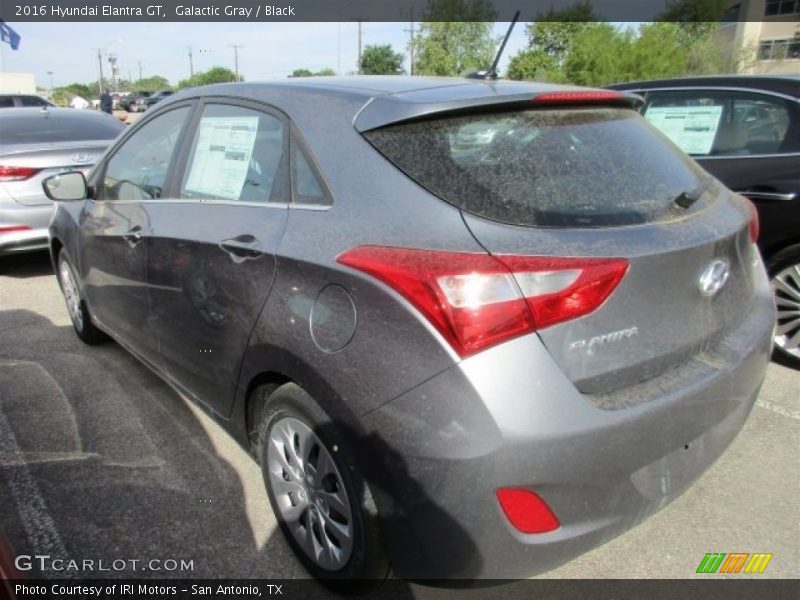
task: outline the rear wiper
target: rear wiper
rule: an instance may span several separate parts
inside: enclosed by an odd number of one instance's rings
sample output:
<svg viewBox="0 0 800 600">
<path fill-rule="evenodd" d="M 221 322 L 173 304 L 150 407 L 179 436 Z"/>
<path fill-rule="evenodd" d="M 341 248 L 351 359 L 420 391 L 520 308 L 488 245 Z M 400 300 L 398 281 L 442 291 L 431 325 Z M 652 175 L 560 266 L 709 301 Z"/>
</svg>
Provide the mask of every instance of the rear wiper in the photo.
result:
<svg viewBox="0 0 800 600">
<path fill-rule="evenodd" d="M 676 205 L 682 208 L 687 209 L 697 202 L 702 196 L 710 185 L 710 179 L 706 179 L 704 182 L 693 190 L 683 191 L 676 197 L 672 200 Z"/>
</svg>

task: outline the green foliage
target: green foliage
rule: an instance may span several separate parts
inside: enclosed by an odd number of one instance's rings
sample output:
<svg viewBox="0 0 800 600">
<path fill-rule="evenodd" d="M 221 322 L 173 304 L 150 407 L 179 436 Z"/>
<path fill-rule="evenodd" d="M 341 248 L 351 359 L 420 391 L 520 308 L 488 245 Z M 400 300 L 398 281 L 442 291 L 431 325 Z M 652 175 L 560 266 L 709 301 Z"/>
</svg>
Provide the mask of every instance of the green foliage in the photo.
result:
<svg viewBox="0 0 800 600">
<path fill-rule="evenodd" d="M 159 75 L 143 78 L 131 84 L 134 90 L 141 90 L 154 92 L 157 91 L 171 89 L 169 82 L 166 78 Z"/>
<path fill-rule="evenodd" d="M 192 77 L 180 81 L 177 86 L 178 89 L 208 85 L 216 83 L 232 82 L 236 80 L 236 74 L 228 68 L 216 66 L 207 71 L 195 73 Z M 240 73 L 239 80 L 244 82 L 244 78 Z"/>
<path fill-rule="evenodd" d="M 362 52 L 361 61 L 361 70 L 363 74 L 370 75 L 392 75 L 404 73 L 403 64 L 405 56 L 401 53 L 395 52 L 390 44 L 383 45 L 367 45 Z"/>
<path fill-rule="evenodd" d="M 532 79 L 558 82 L 566 80 L 563 71 L 564 62 L 573 41 L 579 33 L 596 25 L 597 18 L 589 1 L 582 1 L 560 10 L 550 9 L 546 12 L 537 14 L 536 21 L 527 25 L 528 48 L 512 57 L 506 75 L 512 79 Z"/>
<path fill-rule="evenodd" d="M 415 73 L 422 75 L 451 76 L 462 75 L 472 71 L 489 68 L 494 57 L 497 40 L 492 36 L 494 13 L 489 0 L 430 0 L 424 21 L 420 24 L 420 32 L 414 41 L 416 53 Z"/>
<path fill-rule="evenodd" d="M 335 76 L 336 72 L 330 68 L 325 68 L 315 73 L 305 68 L 300 68 L 295 70 L 287 77 L 292 78 L 302 77 L 323 76 Z"/>
<path fill-rule="evenodd" d="M 675 77 L 684 75 L 735 72 L 742 63 L 745 53 L 721 44 L 715 35 L 721 18 L 728 6 L 727 0 L 672 0 L 657 22 L 641 24 L 636 32 L 614 27 L 611 23 L 591 22 L 596 18 L 589 3 L 584 1 L 558 11 L 552 10 L 537 16 L 537 22 L 528 25 L 529 48 L 512 57 L 507 74 L 511 79 L 532 79 L 595 86 L 634 80 Z"/>
<path fill-rule="evenodd" d="M 89 85 L 81 84 L 76 82 L 56 89 L 61 92 L 63 92 L 71 96 L 78 95 L 86 99 L 90 99 L 94 95 L 92 90 Z M 94 87 L 96 90 L 96 82 Z"/>
</svg>

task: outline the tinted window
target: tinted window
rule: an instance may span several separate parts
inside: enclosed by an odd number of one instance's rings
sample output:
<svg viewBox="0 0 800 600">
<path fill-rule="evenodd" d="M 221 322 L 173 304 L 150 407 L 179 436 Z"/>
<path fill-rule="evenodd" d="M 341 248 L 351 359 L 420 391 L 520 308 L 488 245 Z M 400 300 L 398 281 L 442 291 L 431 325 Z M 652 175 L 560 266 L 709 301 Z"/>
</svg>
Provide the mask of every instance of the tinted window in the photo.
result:
<svg viewBox="0 0 800 600">
<path fill-rule="evenodd" d="M 171 159 L 180 136 L 181 130 L 189 111 L 189 107 L 182 107 L 160 115 L 142 126 L 117 150 L 108 163 L 104 177 L 102 199 L 109 200 L 135 200 L 160 198 L 166 178 Z"/>
<path fill-rule="evenodd" d="M 366 137 L 388 158 L 413 179 L 445 200 L 472 213 L 503 222 L 527 225 L 556 226 L 597 226 L 632 223 L 659 218 L 669 211 L 673 200 L 682 192 L 699 188 L 703 183 L 702 172 L 691 159 L 675 150 L 633 110 L 608 108 L 604 109 L 532 110 L 463 116 L 393 126 L 366 133 Z"/>
<path fill-rule="evenodd" d="M 288 189 L 287 162 L 284 158 L 285 130 L 283 122 L 270 114 L 238 106 L 216 104 L 206 106 L 197 127 L 185 171 L 181 192 L 182 198 L 202 198 L 256 202 L 288 202 Z"/>
<path fill-rule="evenodd" d="M 320 205 L 329 205 L 331 201 L 325 187 L 320 181 L 306 153 L 299 143 L 293 142 L 292 149 L 292 199 L 294 203 Z"/>
<path fill-rule="evenodd" d="M 800 151 L 800 139 L 797 112 L 788 101 L 780 98 L 756 93 L 718 90 L 696 91 L 678 91 L 648 92 L 644 116 L 685 151 L 694 156 L 740 156 L 794 152 Z"/>
<path fill-rule="evenodd" d="M 13 98 L 5 96 L 0 96 L 0 107 L 5 108 L 10 107 L 14 107 L 15 105 Z"/>
<path fill-rule="evenodd" d="M 22 96 L 20 99 L 23 107 L 27 107 L 48 106 L 49 104 L 44 99 L 34 96 Z"/>
<path fill-rule="evenodd" d="M 116 138 L 126 126 L 105 114 L 88 113 L 70 114 L 69 110 L 63 109 L 57 112 L 32 111 L 11 116 L 0 116 L 0 143 L 15 144 L 58 142 L 66 142 L 82 140 L 108 140 Z"/>
</svg>

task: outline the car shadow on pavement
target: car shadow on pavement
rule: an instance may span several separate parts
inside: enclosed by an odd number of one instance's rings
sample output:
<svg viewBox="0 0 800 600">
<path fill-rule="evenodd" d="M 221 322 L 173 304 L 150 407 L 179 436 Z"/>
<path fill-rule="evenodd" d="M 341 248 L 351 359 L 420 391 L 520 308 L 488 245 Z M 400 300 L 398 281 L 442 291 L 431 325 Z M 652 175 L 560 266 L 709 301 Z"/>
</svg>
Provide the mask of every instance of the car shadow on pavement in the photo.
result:
<svg viewBox="0 0 800 600">
<path fill-rule="evenodd" d="M 223 430 L 113 341 L 96 347 L 82 344 L 69 326 L 56 326 L 43 316 L 28 310 L 0 310 L 0 330 L 13 333 L 0 348 L 0 499 L 0 530 L 5 532 L 15 555 L 38 555 L 77 560 L 82 570 L 71 570 L 62 563 L 33 564 L 21 571 L 24 578 L 55 577 L 285 579 L 309 578 L 284 539 L 266 499 L 260 468 Z M 479 555 L 467 534 L 416 487 L 416 506 L 442 522 L 459 553 L 449 561 L 456 568 L 479 568 Z M 444 590 L 391 581 L 379 590 L 380 597 L 456 597 Z M 406 485 L 417 485 L 404 474 L 403 460 L 378 439 L 370 439 L 370 446 L 379 450 L 383 463 L 401 475 Z M 313 581 L 303 594 L 324 598 L 331 593 Z M 402 529 L 406 514 L 390 515 Z M 175 561 L 177 568 L 166 570 L 166 561 Z"/>
<path fill-rule="evenodd" d="M 28 278 L 37 277 L 54 273 L 48 250 L 25 253 L 26 254 L 4 256 L 0 257 L 0 275 L 16 278 Z"/>
</svg>

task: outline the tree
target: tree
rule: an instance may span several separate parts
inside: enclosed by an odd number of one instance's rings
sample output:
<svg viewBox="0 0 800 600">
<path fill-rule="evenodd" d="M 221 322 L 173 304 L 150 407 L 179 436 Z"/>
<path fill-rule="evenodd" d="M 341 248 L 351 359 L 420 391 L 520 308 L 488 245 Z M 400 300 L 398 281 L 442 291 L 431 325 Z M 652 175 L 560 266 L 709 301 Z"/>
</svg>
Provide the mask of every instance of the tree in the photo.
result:
<svg viewBox="0 0 800 600">
<path fill-rule="evenodd" d="M 167 79 L 158 75 L 140 79 L 131 85 L 137 90 L 154 91 L 170 89 L 171 87 Z"/>
<path fill-rule="evenodd" d="M 313 75 L 318 76 L 335 76 L 336 72 L 331 68 L 324 68 Z"/>
<path fill-rule="evenodd" d="M 551 9 L 536 16 L 536 22 L 527 25 L 528 48 L 512 57 L 506 75 L 512 79 L 535 79 L 551 81 L 564 81 L 563 66 L 573 40 L 581 32 L 596 25 L 597 16 L 588 0 L 579 2 L 560 10 Z"/>
<path fill-rule="evenodd" d="M 291 75 L 289 75 L 290 78 L 305 77 L 310 77 L 314 74 L 309 70 L 305 68 L 300 68 L 294 70 Z"/>
<path fill-rule="evenodd" d="M 415 72 L 421 75 L 454 76 L 477 70 L 489 68 L 494 57 L 497 42 L 492 35 L 494 12 L 488 0 L 430 0 L 424 21 L 420 24 L 420 32 L 414 41 L 416 59 Z"/>
<path fill-rule="evenodd" d="M 403 73 L 403 62 L 405 58 L 404 54 L 394 51 L 390 44 L 383 45 L 367 45 L 362 52 L 361 61 L 361 69 L 363 74 L 370 75 L 391 75 Z"/>
<path fill-rule="evenodd" d="M 596 23 L 591 27 L 583 29 L 572 40 L 563 65 L 563 73 L 569 82 L 580 85 L 599 86 L 628 79 L 622 75 L 628 70 L 628 53 L 631 48 L 630 34 L 621 32 L 609 23 Z"/>
<path fill-rule="evenodd" d="M 301 69 L 296 69 L 287 77 L 292 78 L 302 77 L 323 76 L 335 76 L 336 72 L 330 68 L 325 68 L 315 73 L 305 68 L 299 68 Z"/>
<path fill-rule="evenodd" d="M 232 82 L 236 80 L 236 74 L 228 68 L 216 66 L 207 71 L 195 73 L 192 77 L 182 80 L 178 83 L 178 89 L 208 85 L 216 83 Z M 244 82 L 244 77 L 240 73 L 239 80 Z"/>
</svg>

